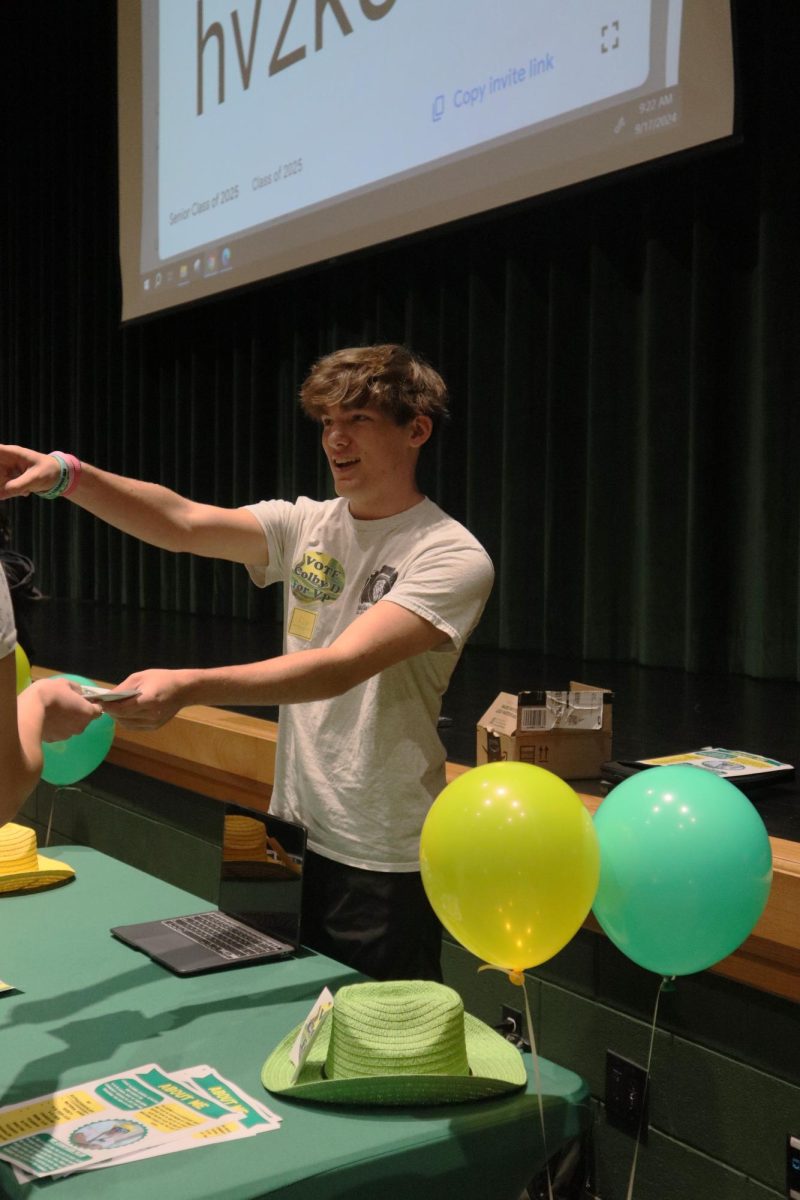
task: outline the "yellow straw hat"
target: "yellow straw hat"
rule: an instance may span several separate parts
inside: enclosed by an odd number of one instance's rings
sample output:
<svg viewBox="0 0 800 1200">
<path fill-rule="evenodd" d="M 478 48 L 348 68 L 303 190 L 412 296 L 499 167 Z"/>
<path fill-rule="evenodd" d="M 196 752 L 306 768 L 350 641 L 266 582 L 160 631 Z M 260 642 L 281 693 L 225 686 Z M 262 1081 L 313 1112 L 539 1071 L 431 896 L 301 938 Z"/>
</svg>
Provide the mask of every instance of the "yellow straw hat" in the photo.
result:
<svg viewBox="0 0 800 1200">
<path fill-rule="evenodd" d="M 73 879 L 75 874 L 74 869 L 67 864 L 38 854 L 36 836 L 33 830 L 15 823 L 8 823 L 0 828 L 0 896 L 20 892 L 32 892 L 63 884 Z"/>
</svg>

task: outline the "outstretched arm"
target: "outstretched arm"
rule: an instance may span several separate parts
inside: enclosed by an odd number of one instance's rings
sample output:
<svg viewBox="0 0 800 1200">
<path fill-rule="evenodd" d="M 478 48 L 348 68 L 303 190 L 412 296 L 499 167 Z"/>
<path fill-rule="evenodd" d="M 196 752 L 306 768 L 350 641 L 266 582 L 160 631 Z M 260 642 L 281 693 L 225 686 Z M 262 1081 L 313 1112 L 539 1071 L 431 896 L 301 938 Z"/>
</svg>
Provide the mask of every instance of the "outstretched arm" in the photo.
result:
<svg viewBox="0 0 800 1200">
<path fill-rule="evenodd" d="M 9 653 L 0 660 L 0 804 L 0 825 L 13 818 L 38 781 L 42 770 L 42 742 L 63 740 L 81 731 L 102 712 L 100 706 L 83 698 L 76 686 L 63 679 L 38 680 L 16 697 L 16 679 L 15 656 Z"/>
<path fill-rule="evenodd" d="M 235 706 L 291 704 L 326 699 L 342 694 L 381 671 L 445 642 L 448 635 L 417 614 L 385 598 L 361 615 L 329 646 L 283 655 L 259 662 L 208 669 L 158 670 L 137 671 L 119 685 L 140 689 L 137 697 L 114 704 L 113 715 L 121 725 L 141 729 L 158 729 L 187 704 Z"/>
<path fill-rule="evenodd" d="M 107 472 L 83 462 L 77 485 L 68 497 L 71 502 L 123 532 L 163 549 L 251 564 L 266 565 L 268 557 L 267 544 L 258 522 L 249 510 L 196 503 L 163 486 Z M 12 445 L 0 445 L 0 500 L 46 493 L 59 482 L 60 463 L 51 455 Z"/>
</svg>

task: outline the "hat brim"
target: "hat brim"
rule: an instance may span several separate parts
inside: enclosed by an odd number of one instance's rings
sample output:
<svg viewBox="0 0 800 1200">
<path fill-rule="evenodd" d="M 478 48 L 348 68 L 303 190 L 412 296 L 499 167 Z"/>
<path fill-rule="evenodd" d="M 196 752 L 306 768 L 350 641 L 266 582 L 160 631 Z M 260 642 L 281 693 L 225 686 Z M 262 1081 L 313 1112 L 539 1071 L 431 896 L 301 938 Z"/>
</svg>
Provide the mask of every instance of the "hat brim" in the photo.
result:
<svg viewBox="0 0 800 1200">
<path fill-rule="evenodd" d="M 35 892 L 59 886 L 74 880 L 75 870 L 66 863 L 37 854 L 37 870 L 4 874 L 0 870 L 0 895 Z"/>
<path fill-rule="evenodd" d="M 525 1086 L 527 1075 L 522 1057 L 518 1049 L 479 1019 L 464 1013 L 464 1028 L 470 1075 L 464 1076 L 423 1074 L 374 1075 L 337 1079 L 325 1079 L 324 1069 L 330 1035 L 331 1021 L 325 1023 L 312 1046 L 296 1082 L 291 1082 L 295 1069 L 288 1055 L 302 1027 L 303 1021 L 284 1038 L 265 1061 L 261 1074 L 262 1085 L 272 1093 L 284 1094 L 293 1099 L 329 1103 L 372 1105 L 430 1105 L 481 1100 L 505 1094 Z"/>
</svg>

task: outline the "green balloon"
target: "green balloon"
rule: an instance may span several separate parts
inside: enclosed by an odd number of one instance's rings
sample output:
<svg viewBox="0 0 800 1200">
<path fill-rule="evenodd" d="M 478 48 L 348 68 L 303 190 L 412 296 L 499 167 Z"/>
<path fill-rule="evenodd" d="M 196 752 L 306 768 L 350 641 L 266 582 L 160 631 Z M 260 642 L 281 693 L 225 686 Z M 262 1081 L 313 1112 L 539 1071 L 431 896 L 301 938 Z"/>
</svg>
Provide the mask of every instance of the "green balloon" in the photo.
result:
<svg viewBox="0 0 800 1200">
<path fill-rule="evenodd" d="M 772 867 L 771 847 L 766 829 L 751 801 L 730 782 L 706 770 L 687 765 L 653 767 L 625 780 L 610 792 L 595 813 L 595 827 L 600 847 L 600 881 L 592 910 L 606 934 L 623 953 L 638 964 L 665 977 L 702 971 L 732 953 L 749 935 L 765 907 L 771 887 Z"/>
<path fill-rule="evenodd" d="M 53 785 L 69 785 L 82 780 L 104 761 L 113 742 L 115 730 L 114 720 L 105 713 L 91 722 L 82 732 L 63 741 L 43 743 L 43 762 L 42 779 Z M 79 675 L 64 674 L 57 676 L 80 684 L 93 686 L 93 681 Z"/>
</svg>

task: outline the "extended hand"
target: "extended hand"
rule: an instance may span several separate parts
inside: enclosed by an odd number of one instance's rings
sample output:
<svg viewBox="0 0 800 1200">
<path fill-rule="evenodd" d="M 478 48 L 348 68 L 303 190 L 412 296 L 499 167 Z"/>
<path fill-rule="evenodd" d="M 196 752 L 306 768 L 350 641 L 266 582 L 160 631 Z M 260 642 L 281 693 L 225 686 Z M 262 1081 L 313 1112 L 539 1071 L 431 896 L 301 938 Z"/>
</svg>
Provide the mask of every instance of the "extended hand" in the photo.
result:
<svg viewBox="0 0 800 1200">
<path fill-rule="evenodd" d="M 36 700 L 41 703 L 44 711 L 42 726 L 42 741 L 47 742 L 56 742 L 65 740 L 74 735 L 82 732 L 90 722 L 102 715 L 102 709 L 97 703 L 91 702 L 83 697 L 78 686 L 70 681 L 63 679 L 43 679 L 32 684 L 26 691 L 31 693 L 30 701 Z"/>
<path fill-rule="evenodd" d="M 15 445 L 0 445 L 0 500 L 8 499 L 51 490 L 59 480 L 60 474 L 59 463 L 53 456 Z"/>
<path fill-rule="evenodd" d="M 105 710 L 124 728 L 143 730 L 156 730 L 171 720 L 185 703 L 181 697 L 182 679 L 180 671 L 160 669 L 149 669 L 132 674 L 118 685 L 119 690 L 137 689 L 138 695 L 127 700 L 109 702 Z"/>
</svg>

